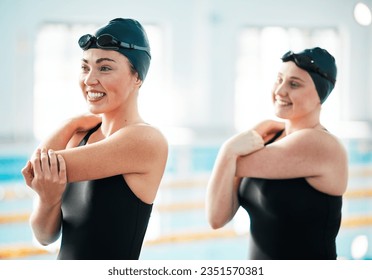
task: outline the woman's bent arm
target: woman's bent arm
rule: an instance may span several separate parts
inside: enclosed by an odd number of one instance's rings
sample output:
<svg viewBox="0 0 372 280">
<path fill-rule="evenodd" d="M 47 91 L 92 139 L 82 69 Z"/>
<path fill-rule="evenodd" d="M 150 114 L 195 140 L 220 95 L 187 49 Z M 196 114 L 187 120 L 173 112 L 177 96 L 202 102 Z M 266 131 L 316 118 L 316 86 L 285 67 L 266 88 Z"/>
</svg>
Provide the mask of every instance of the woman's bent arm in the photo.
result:
<svg viewBox="0 0 372 280">
<path fill-rule="evenodd" d="M 236 163 L 239 156 L 248 154 L 260 149 L 263 148 L 264 144 L 262 137 L 256 132 L 251 130 L 246 132 L 236 135 L 223 144 L 218 154 L 207 188 L 206 204 L 207 218 L 212 228 L 216 229 L 222 227 L 232 219 L 239 207 L 237 189 L 241 180 L 235 176 L 236 172 L 237 163 Z"/>
<path fill-rule="evenodd" d="M 66 185 L 66 168 L 64 160 L 61 155 L 56 155 L 53 150 L 46 151 L 46 149 L 37 149 L 32 158 L 22 170 L 22 173 L 28 186 L 36 192 L 38 196 L 38 203 L 36 208 L 31 215 L 30 222 L 36 238 L 43 245 L 47 245 L 57 240 L 60 232 L 62 215 L 61 214 L 61 206 L 62 198 Z"/>
<path fill-rule="evenodd" d="M 99 115 L 90 114 L 80 115 L 81 116 L 74 117 L 64 122 L 64 123 L 39 145 L 40 148 L 44 147 L 48 149 L 59 150 L 63 150 L 67 148 L 76 146 L 80 139 L 72 143 L 71 142 L 74 136 L 78 136 L 77 132 L 83 132 L 88 130 L 92 128 L 102 121 Z"/>
<path fill-rule="evenodd" d="M 53 205 L 49 205 L 46 203 L 41 202 L 39 197 L 37 202 L 37 206 L 32 213 L 30 219 L 30 223 L 34 234 L 37 240 L 43 245 L 48 245 L 54 242 L 59 238 L 61 229 L 62 214 L 61 211 L 61 205 L 60 203 Z"/>
<path fill-rule="evenodd" d="M 206 207 L 208 222 L 214 230 L 222 227 L 232 219 L 236 212 L 239 206 L 238 204 L 237 189 L 237 178 L 235 177 L 236 167 L 236 157 L 227 155 L 222 147 L 218 155 L 207 187 Z"/>
</svg>

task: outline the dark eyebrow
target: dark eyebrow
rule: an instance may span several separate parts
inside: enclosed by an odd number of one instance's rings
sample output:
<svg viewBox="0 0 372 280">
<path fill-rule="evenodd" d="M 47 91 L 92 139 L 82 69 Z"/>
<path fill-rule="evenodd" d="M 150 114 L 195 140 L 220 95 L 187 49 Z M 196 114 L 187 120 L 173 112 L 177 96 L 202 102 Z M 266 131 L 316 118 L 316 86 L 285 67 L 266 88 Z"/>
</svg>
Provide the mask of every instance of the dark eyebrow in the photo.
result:
<svg viewBox="0 0 372 280">
<path fill-rule="evenodd" d="M 116 62 L 115 61 L 115 60 L 108 58 L 100 58 L 96 60 L 96 64 L 98 64 L 104 61 Z"/>
<path fill-rule="evenodd" d="M 291 76 L 290 79 L 297 80 L 301 81 L 301 82 L 305 83 L 305 81 L 300 78 L 295 76 Z"/>
<path fill-rule="evenodd" d="M 296 76 L 290 76 L 289 79 L 301 81 L 301 82 L 305 83 L 306 82 L 302 79 Z M 282 77 L 284 75 L 280 72 L 278 72 L 278 76 Z"/>
<path fill-rule="evenodd" d="M 102 63 L 104 61 L 116 62 L 115 60 L 108 58 L 100 58 L 96 60 L 96 64 Z M 83 61 L 81 62 L 88 63 L 88 60 L 87 60 L 83 58 L 82 60 Z"/>
</svg>

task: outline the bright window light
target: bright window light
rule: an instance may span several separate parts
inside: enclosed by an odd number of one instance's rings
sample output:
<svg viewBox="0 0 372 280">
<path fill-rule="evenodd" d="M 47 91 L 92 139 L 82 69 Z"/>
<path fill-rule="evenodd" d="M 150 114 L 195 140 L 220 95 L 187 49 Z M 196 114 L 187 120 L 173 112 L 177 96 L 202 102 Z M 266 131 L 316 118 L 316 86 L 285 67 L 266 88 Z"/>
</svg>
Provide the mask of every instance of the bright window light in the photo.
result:
<svg viewBox="0 0 372 280">
<path fill-rule="evenodd" d="M 366 254 L 368 250 L 368 237 L 365 235 L 360 235 L 356 237 L 355 237 L 351 245 L 351 252 L 353 259 L 362 259 Z"/>
<path fill-rule="evenodd" d="M 371 24 L 372 18 L 371 11 L 367 5 L 363 3 L 360 2 L 356 4 L 354 10 L 354 17 L 357 22 L 361 25 L 363 26 L 367 26 Z"/>
</svg>

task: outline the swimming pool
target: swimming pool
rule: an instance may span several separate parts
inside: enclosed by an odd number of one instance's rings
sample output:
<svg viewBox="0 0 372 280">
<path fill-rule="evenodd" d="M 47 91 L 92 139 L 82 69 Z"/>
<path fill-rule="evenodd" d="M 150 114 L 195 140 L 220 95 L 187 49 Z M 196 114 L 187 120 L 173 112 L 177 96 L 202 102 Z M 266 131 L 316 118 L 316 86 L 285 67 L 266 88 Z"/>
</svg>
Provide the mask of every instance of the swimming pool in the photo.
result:
<svg viewBox="0 0 372 280">
<path fill-rule="evenodd" d="M 211 230 L 207 222 L 204 212 L 204 202 L 206 183 L 219 147 L 207 146 L 176 146 L 170 148 L 169 159 L 165 175 L 158 194 L 140 258 L 144 260 L 159 259 L 179 260 L 184 259 L 190 260 L 201 259 L 205 260 L 226 259 L 246 259 L 248 250 L 248 231 L 249 217 L 245 214 L 240 214 L 222 230 Z M 28 222 L 28 216 L 32 208 L 34 193 L 23 183 L 20 171 L 27 160 L 26 156 L 8 156 L 0 157 L 0 259 L 54 259 L 57 253 L 58 243 L 46 250 L 35 243 Z M 372 151 L 366 143 L 355 140 L 346 143 L 349 154 L 350 168 L 350 177 L 348 191 L 345 196 L 343 208 L 343 222 L 337 241 L 339 259 L 372 259 L 372 248 L 371 244 L 372 236 Z"/>
</svg>

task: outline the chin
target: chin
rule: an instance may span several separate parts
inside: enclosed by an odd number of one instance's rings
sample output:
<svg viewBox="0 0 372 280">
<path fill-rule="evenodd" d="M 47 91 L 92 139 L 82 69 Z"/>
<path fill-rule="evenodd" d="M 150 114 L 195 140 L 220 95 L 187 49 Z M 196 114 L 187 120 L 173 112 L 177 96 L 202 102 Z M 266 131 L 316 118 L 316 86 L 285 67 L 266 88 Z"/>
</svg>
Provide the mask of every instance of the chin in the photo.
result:
<svg viewBox="0 0 372 280">
<path fill-rule="evenodd" d="M 276 110 L 275 112 L 275 116 L 281 119 L 289 119 L 290 117 L 289 115 L 281 111 Z"/>
<path fill-rule="evenodd" d="M 100 114 L 105 113 L 103 111 L 96 108 L 93 108 L 89 106 L 88 109 L 89 112 L 93 114 Z"/>
</svg>

